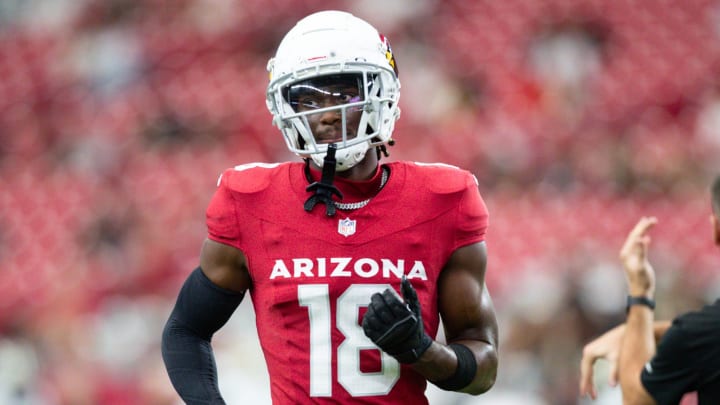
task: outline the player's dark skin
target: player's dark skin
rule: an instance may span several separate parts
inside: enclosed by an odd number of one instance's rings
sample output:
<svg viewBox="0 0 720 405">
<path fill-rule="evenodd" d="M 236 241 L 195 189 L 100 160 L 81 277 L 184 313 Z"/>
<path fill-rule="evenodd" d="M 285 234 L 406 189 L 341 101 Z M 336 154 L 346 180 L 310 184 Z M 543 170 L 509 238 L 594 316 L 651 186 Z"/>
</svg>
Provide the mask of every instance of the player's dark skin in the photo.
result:
<svg viewBox="0 0 720 405">
<path fill-rule="evenodd" d="M 461 391 L 473 394 L 480 394 L 490 389 L 495 381 L 498 362 L 498 327 L 492 300 L 484 282 L 487 259 L 487 251 L 484 241 L 459 248 L 449 258 L 438 281 L 438 307 L 442 318 L 445 335 L 448 343 L 462 343 L 473 351 L 478 365 L 474 380 Z M 203 244 L 200 256 L 200 266 L 207 277 L 219 287 L 238 292 L 244 292 L 252 288 L 252 284 L 245 255 L 236 248 L 206 239 Z M 429 349 L 412 365 L 413 369 L 431 381 L 442 381 L 452 376 L 456 369 L 457 361 L 455 352 L 442 343 L 433 342 Z M 379 161 L 377 154 L 371 149 L 362 161 L 345 171 L 337 172 L 337 176 L 357 181 L 368 180 L 376 174 Z M 314 133 L 321 133 L 331 128 L 340 132 L 340 115 L 336 111 L 309 116 L 309 120 Z M 348 138 L 355 136 L 348 132 Z"/>
</svg>

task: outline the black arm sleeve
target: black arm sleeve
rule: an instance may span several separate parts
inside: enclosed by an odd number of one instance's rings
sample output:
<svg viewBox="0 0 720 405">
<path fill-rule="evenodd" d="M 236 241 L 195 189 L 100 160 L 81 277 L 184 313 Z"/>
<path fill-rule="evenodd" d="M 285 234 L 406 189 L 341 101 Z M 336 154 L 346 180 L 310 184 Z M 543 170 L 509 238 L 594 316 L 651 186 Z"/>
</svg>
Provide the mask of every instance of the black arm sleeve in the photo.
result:
<svg viewBox="0 0 720 405">
<path fill-rule="evenodd" d="M 174 308 L 164 328 L 162 338 L 162 356 L 170 379 L 176 391 L 187 404 L 194 405 L 225 404 L 219 391 L 216 365 L 210 342 L 213 334 L 227 322 L 243 298 L 244 294 L 223 289 L 213 284 L 198 267 L 191 274 L 182 286 Z"/>
</svg>

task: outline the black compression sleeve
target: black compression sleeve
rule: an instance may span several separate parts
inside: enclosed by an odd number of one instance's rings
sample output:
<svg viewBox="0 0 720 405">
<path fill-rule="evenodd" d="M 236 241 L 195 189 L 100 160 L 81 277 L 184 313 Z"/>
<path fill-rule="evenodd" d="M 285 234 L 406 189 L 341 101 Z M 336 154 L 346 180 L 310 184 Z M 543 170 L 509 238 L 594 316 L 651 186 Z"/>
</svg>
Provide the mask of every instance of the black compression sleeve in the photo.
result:
<svg viewBox="0 0 720 405">
<path fill-rule="evenodd" d="M 187 404 L 194 405 L 224 404 L 218 388 L 216 365 L 210 342 L 213 334 L 227 322 L 243 298 L 244 294 L 223 289 L 215 285 L 197 268 L 191 274 L 182 287 L 173 310 L 165 326 L 162 337 L 162 354 L 168 374 L 175 389 Z"/>
</svg>

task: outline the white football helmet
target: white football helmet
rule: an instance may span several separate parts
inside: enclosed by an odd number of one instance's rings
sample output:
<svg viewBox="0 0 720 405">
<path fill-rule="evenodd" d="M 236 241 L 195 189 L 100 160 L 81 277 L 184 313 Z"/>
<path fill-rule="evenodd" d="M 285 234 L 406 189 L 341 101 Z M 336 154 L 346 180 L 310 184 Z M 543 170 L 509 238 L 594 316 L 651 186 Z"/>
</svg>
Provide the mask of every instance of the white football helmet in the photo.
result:
<svg viewBox="0 0 720 405">
<path fill-rule="evenodd" d="M 369 149 L 390 143 L 395 122 L 399 117 L 400 111 L 398 107 L 400 85 L 395 60 L 387 39 L 368 23 L 348 13 L 339 11 L 322 11 L 303 18 L 285 35 L 278 48 L 276 54 L 268 63 L 270 79 L 266 95 L 267 106 L 273 116 L 273 122 L 281 131 L 290 151 L 304 158 L 310 158 L 321 168 L 329 144 L 316 141 L 308 122 L 308 115 L 334 110 L 341 116 L 342 128 L 342 141 L 336 141 L 336 170 L 343 171 L 352 167 L 362 160 Z M 318 78 L 326 81 L 354 75 L 358 85 L 359 96 L 346 103 L 309 111 L 296 111 L 290 99 L 292 86 L 308 88 L 304 83 Z M 357 128 L 348 128 L 348 113 L 362 110 Z"/>
</svg>

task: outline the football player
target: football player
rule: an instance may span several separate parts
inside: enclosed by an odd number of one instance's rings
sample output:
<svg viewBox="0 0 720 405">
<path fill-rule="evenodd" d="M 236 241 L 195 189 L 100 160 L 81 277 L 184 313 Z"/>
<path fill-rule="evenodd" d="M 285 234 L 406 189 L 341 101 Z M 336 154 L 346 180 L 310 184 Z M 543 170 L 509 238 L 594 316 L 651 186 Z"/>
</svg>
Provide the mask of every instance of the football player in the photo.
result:
<svg viewBox="0 0 720 405">
<path fill-rule="evenodd" d="M 199 265 L 185 281 L 163 333 L 162 352 L 170 379 L 183 400 L 190 404 L 222 404 L 211 340 L 249 292 L 255 310 L 257 330 L 269 372 L 272 399 L 275 404 L 322 403 L 427 404 L 424 393 L 428 381 L 443 389 L 476 395 L 488 391 L 494 383 L 498 365 L 498 327 L 491 298 L 485 283 L 487 252 L 485 241 L 488 213 L 472 173 L 449 165 L 406 162 L 379 163 L 387 155 L 399 109 L 400 85 L 396 61 L 387 39 L 368 23 L 346 12 L 324 10 L 301 19 L 286 35 L 268 65 L 267 105 L 288 147 L 303 160 L 297 162 L 244 164 L 223 172 L 207 211 L 208 234 L 201 251 Z M 445 337 L 443 342 L 436 340 L 441 321 Z"/>
</svg>

